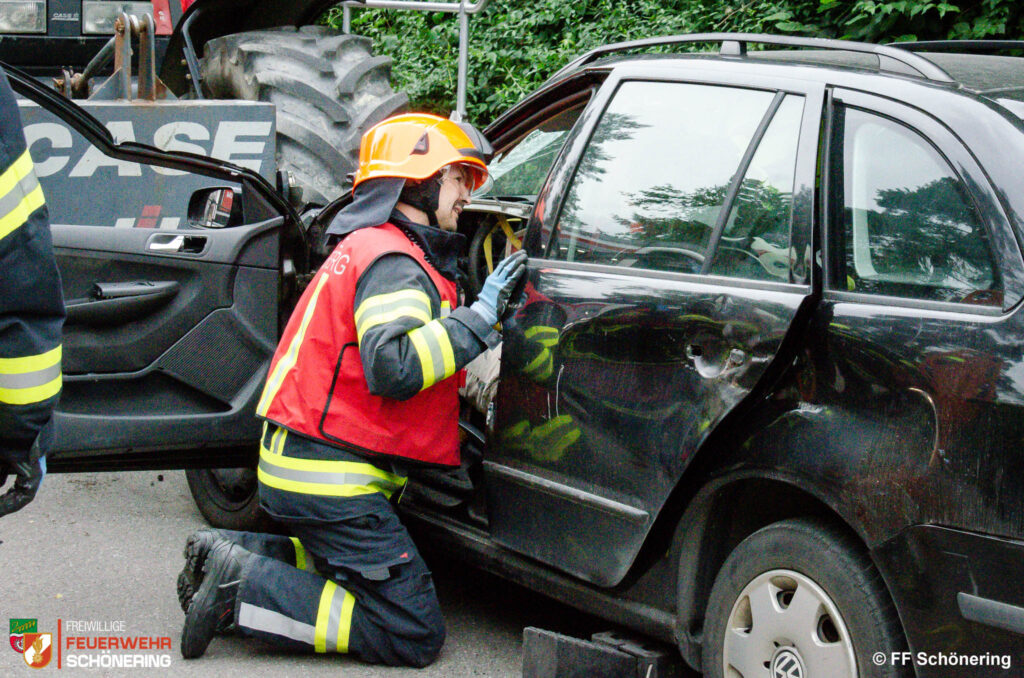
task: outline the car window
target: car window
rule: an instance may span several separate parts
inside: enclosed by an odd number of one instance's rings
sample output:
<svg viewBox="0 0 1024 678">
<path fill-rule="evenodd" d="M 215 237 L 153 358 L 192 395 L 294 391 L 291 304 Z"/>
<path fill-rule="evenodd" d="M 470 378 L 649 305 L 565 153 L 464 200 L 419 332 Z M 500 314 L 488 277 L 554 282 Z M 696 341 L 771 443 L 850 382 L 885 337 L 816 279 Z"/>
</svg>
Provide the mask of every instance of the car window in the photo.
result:
<svg viewBox="0 0 1024 678">
<path fill-rule="evenodd" d="M 555 257 L 566 261 L 607 264 L 659 270 L 695 273 L 701 269 L 711 233 L 741 159 L 774 96 L 771 92 L 694 84 L 654 82 L 626 82 L 621 85 L 600 120 L 579 163 L 558 220 Z"/>
<path fill-rule="evenodd" d="M 761 140 L 743 179 L 716 250 L 710 272 L 714 274 L 751 279 L 788 281 L 790 265 L 790 226 L 796 157 L 803 106 L 803 97 L 790 95 L 785 97 Z"/>
<path fill-rule="evenodd" d="M 191 228 L 188 211 L 191 199 L 200 191 L 214 187 L 231 188 L 218 196 L 241 195 L 241 184 L 152 164 L 142 164 L 105 155 L 102 147 L 92 142 L 51 111 L 22 99 L 19 103 L 27 144 L 35 163 L 35 169 L 45 195 L 51 224 L 65 225 L 172 230 Z M 138 116 L 135 110 L 139 105 L 120 102 L 84 103 L 88 111 L 100 121 L 118 143 L 137 141 L 163 149 L 220 157 L 263 173 L 269 179 L 273 171 L 272 110 L 249 109 L 265 119 L 239 122 L 214 118 L 223 112 L 213 109 L 191 121 L 181 121 L 181 110 L 169 108 L 161 115 Z M 217 216 L 207 223 L 218 222 Z"/>
<path fill-rule="evenodd" d="M 846 290 L 927 300 L 992 304 L 1001 303 L 997 273 L 985 228 L 962 182 L 939 152 L 917 132 L 893 120 L 858 109 L 846 108 L 843 130 L 844 255 Z"/>
<path fill-rule="evenodd" d="M 559 151 L 566 136 L 579 117 L 585 105 L 581 103 L 546 120 L 526 133 L 510 146 L 499 152 L 489 165 L 491 184 L 481 194 L 497 197 L 522 197 L 535 198 L 539 191 L 553 162 Z"/>
</svg>

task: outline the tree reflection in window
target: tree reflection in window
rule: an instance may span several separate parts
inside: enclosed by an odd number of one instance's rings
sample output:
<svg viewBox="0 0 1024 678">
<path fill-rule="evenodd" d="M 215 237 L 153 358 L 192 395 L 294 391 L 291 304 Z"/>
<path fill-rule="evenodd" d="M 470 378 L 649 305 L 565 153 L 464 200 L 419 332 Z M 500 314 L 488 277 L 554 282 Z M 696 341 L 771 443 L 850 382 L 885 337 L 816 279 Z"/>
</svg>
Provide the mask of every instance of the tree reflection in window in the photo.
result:
<svg viewBox="0 0 1024 678">
<path fill-rule="evenodd" d="M 985 229 L 963 185 L 940 154 L 917 133 L 893 121 L 855 109 L 846 109 L 844 129 L 844 159 L 846 286 L 848 290 L 942 301 L 979 301 L 991 304 L 1000 304 L 1000 294 L 980 293 L 1000 288 Z"/>
<path fill-rule="evenodd" d="M 769 92 L 717 86 L 656 82 L 625 82 L 620 86 L 589 141 L 564 202 L 558 224 L 557 257 L 572 261 L 688 272 L 700 271 L 709 238 L 741 158 L 774 95 Z"/>
</svg>

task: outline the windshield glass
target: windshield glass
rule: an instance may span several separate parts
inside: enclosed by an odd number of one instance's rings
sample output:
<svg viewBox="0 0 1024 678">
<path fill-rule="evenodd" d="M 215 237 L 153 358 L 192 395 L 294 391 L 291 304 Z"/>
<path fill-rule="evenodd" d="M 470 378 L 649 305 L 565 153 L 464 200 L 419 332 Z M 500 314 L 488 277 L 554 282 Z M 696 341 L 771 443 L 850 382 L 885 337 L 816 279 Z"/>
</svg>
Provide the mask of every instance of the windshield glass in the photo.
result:
<svg viewBox="0 0 1024 678">
<path fill-rule="evenodd" d="M 499 198 L 518 197 L 534 199 L 538 193 L 554 160 L 562 146 L 566 136 L 584 108 L 582 104 L 561 112 L 535 127 L 498 153 L 489 166 L 490 176 L 489 187 L 480 195 Z"/>
</svg>

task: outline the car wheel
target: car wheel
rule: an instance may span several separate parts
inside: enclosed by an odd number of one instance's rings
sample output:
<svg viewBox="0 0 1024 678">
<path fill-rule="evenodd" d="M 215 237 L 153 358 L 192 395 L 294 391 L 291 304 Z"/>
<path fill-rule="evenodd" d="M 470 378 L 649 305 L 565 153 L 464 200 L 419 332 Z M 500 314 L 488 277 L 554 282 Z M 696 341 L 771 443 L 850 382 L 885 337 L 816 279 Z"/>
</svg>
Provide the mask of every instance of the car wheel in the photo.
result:
<svg viewBox="0 0 1024 678">
<path fill-rule="evenodd" d="M 186 474 L 188 485 L 194 500 L 200 512 L 212 527 L 246 531 L 267 531 L 270 526 L 269 516 L 259 507 L 258 487 L 255 470 L 250 468 L 229 468 L 227 469 L 187 469 Z"/>
<path fill-rule="evenodd" d="M 716 578 L 707 607 L 703 648 L 703 671 L 707 678 L 804 678 L 808 676 L 828 676 L 832 678 L 866 678 L 907 675 L 903 668 L 884 662 L 877 666 L 877 656 L 888 658 L 906 648 L 899 618 L 879 575 L 859 542 L 826 522 L 813 519 L 793 519 L 772 524 L 749 536 L 730 554 Z"/>
</svg>

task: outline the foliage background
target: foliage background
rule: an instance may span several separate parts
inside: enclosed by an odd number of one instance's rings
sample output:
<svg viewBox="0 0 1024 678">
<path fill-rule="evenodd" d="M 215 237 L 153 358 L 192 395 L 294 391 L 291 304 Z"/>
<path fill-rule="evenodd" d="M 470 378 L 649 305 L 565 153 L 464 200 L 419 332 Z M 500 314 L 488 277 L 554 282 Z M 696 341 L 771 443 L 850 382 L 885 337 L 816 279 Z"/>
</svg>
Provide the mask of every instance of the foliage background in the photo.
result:
<svg viewBox="0 0 1024 678">
<path fill-rule="evenodd" d="M 681 33 L 724 31 L 764 32 L 882 42 L 935 39 L 1024 38 L 1024 4 L 1016 0 L 960 0 L 956 3 L 910 0 L 737 0 L 727 3 L 692 0 L 492 0 L 482 12 L 470 18 L 468 117 L 481 127 L 534 89 L 573 57 L 602 44 L 631 39 Z M 455 103 L 458 37 L 458 17 L 452 14 L 386 10 L 354 10 L 352 32 L 372 38 L 375 52 L 394 58 L 393 86 L 410 94 L 412 108 L 447 114 Z M 323 19 L 324 23 L 341 27 L 342 11 L 335 7 Z"/>
</svg>

